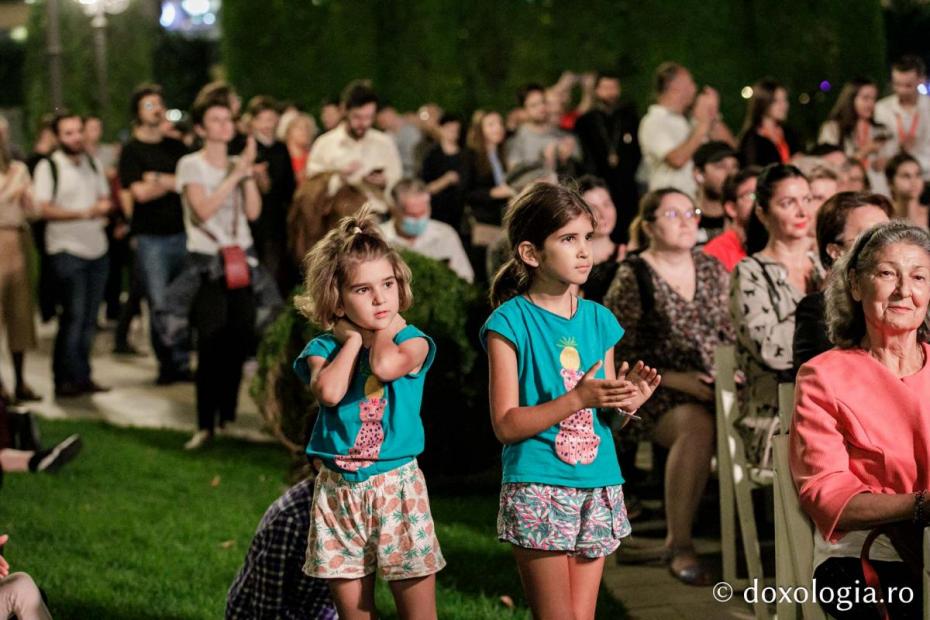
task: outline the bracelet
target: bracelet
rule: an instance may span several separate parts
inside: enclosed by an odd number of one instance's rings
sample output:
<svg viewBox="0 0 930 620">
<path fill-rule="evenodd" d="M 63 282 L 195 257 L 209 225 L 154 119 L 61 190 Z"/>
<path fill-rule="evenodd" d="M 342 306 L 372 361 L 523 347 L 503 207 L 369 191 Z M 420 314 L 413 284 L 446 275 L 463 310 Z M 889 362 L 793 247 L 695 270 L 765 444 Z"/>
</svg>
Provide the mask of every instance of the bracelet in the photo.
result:
<svg viewBox="0 0 930 620">
<path fill-rule="evenodd" d="M 922 490 L 915 493 L 915 500 L 913 521 L 916 526 L 925 527 L 929 524 L 928 519 L 930 516 L 925 509 L 927 490 Z"/>
</svg>

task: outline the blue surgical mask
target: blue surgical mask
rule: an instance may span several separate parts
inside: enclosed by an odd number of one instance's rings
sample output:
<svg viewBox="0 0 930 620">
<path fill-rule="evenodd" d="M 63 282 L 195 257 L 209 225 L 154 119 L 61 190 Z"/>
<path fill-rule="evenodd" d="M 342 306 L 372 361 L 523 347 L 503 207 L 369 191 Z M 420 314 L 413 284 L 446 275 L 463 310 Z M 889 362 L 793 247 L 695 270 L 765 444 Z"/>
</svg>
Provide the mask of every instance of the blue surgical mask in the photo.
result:
<svg viewBox="0 0 930 620">
<path fill-rule="evenodd" d="M 430 219 L 428 216 L 419 218 L 404 216 L 401 220 L 400 225 L 400 229 L 406 236 L 417 237 L 423 234 L 426 229 Z"/>
</svg>

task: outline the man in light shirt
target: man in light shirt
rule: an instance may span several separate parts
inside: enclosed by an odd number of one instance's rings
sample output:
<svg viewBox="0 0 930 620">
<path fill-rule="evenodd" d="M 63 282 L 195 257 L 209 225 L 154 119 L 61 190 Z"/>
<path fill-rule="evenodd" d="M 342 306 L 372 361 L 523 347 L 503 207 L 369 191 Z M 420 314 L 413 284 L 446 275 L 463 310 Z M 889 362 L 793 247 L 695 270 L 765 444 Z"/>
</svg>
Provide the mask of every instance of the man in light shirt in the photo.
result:
<svg viewBox="0 0 930 620">
<path fill-rule="evenodd" d="M 907 54 L 892 65 L 891 78 L 894 93 L 876 102 L 874 119 L 886 127 L 891 135 L 888 152 L 895 153 L 903 150 L 915 158 L 921 166 L 925 180 L 930 180 L 930 97 L 919 94 L 918 85 L 926 79 L 926 68 L 922 58 Z"/>
<path fill-rule="evenodd" d="M 53 368 L 56 397 L 71 397 L 105 390 L 91 380 L 90 355 L 96 328 L 98 310 L 103 297 L 108 272 L 107 241 L 105 233 L 106 217 L 110 211 L 109 188 L 100 163 L 84 151 L 83 120 L 80 116 L 63 111 L 58 113 L 53 124 L 59 147 L 50 157 L 39 162 L 35 171 L 34 196 L 44 219 L 49 222 L 45 232 L 45 240 L 62 308 L 54 347 Z"/>
<path fill-rule="evenodd" d="M 337 172 L 348 182 L 361 188 L 368 194 L 374 210 L 383 213 L 387 211 L 387 198 L 393 185 L 402 177 L 402 165 L 400 155 L 394 140 L 386 134 L 373 128 L 379 100 L 367 81 L 354 81 L 346 87 L 342 99 L 344 118 L 334 129 L 322 135 L 313 143 L 308 159 L 307 178 L 321 172 Z"/>
<path fill-rule="evenodd" d="M 735 139 L 720 117 L 718 93 L 712 88 L 706 85 L 700 93 L 689 71 L 678 63 L 665 62 L 657 68 L 655 79 L 657 102 L 651 106 L 639 126 L 639 143 L 648 168 L 650 190 L 666 187 L 673 187 L 695 198 L 697 189 L 693 173 L 692 157 L 697 149 L 707 140 L 719 140 L 735 148 Z M 691 108 L 691 120 L 685 115 Z"/>
<path fill-rule="evenodd" d="M 417 179 L 404 178 L 393 187 L 393 206 L 391 210 L 391 219 L 379 225 L 386 240 L 396 247 L 408 249 L 445 264 L 460 277 L 470 283 L 474 281 L 474 273 L 458 235 L 454 228 L 442 222 L 431 219 L 430 195 L 424 183 Z"/>
</svg>

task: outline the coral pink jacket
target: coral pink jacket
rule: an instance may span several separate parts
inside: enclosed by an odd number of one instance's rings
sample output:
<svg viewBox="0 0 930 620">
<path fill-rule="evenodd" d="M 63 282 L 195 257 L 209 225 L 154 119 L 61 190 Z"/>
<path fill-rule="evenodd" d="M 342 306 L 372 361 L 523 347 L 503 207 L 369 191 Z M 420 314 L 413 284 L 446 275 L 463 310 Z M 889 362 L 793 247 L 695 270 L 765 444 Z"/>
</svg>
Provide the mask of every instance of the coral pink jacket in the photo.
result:
<svg viewBox="0 0 930 620">
<path fill-rule="evenodd" d="M 912 376 L 899 378 L 865 351 L 858 349 L 833 349 L 814 358 L 800 368 L 796 385 L 796 406 L 790 432 L 790 466 L 802 508 L 813 520 L 826 540 L 836 542 L 845 533 L 836 529 L 839 518 L 851 498 L 860 493 L 909 493 L 930 488 L 930 362 Z M 930 360 L 930 345 L 923 344 L 926 359 Z"/>
</svg>

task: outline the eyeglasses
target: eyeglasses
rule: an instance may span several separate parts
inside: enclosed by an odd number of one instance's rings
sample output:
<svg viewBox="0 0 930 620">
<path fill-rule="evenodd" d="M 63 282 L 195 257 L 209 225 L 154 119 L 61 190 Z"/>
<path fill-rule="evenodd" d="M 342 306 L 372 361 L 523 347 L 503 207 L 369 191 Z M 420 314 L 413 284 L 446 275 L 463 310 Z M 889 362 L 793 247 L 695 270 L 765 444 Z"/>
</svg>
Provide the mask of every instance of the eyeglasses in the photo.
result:
<svg viewBox="0 0 930 620">
<path fill-rule="evenodd" d="M 159 103 L 149 102 L 145 102 L 142 106 L 145 110 L 149 111 L 155 109 L 159 109 L 163 106 Z"/>
<path fill-rule="evenodd" d="M 701 209 L 697 208 L 680 211 L 671 208 L 664 211 L 656 212 L 666 219 L 673 220 L 680 218 L 687 220 L 700 218 L 702 213 Z"/>
</svg>

